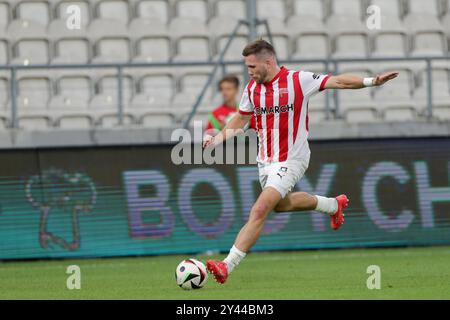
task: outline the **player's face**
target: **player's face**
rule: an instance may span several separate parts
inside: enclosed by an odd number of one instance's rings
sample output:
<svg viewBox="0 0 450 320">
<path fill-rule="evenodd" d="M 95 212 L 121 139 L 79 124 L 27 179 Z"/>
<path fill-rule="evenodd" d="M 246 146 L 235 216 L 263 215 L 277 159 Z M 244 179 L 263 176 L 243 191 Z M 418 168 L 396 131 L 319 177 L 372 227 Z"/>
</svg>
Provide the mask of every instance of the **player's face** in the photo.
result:
<svg viewBox="0 0 450 320">
<path fill-rule="evenodd" d="M 267 58 L 263 56 L 259 57 L 255 55 L 250 55 L 246 57 L 245 58 L 245 63 L 247 67 L 249 76 L 256 82 L 260 84 L 268 81 L 267 79 L 269 63 Z"/>
<path fill-rule="evenodd" d="M 234 84 L 230 82 L 225 81 L 221 83 L 220 87 L 220 91 L 222 95 L 223 101 L 228 104 L 234 104 L 236 99 L 236 96 L 238 92 L 238 88 Z"/>
</svg>

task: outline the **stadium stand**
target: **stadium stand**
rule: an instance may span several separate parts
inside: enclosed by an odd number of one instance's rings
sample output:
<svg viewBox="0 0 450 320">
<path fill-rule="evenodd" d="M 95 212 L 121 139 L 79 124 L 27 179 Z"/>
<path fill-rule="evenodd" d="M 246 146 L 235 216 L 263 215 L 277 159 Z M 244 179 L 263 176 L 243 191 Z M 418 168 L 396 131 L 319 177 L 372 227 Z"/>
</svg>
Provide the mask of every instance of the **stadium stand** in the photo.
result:
<svg viewBox="0 0 450 320">
<path fill-rule="evenodd" d="M 114 0 L 97 1 L 45 0 L 22 1 L 12 0 L 0 0 L 0 65 L 12 65 L 132 63 L 211 62 L 217 59 L 238 19 L 245 18 L 245 0 L 134 0 L 130 1 Z M 267 18 L 280 60 L 343 58 L 376 58 L 449 57 L 450 39 L 450 0 L 257 0 L 258 18 Z M 17 104 L 20 127 L 25 129 L 50 128 L 89 128 L 93 126 L 110 127 L 118 123 L 117 71 L 113 68 L 97 69 L 86 68 L 19 70 L 17 76 Z M 211 67 L 168 67 L 128 68 L 123 75 L 123 99 L 124 125 L 147 126 L 179 126 L 191 109 L 208 77 Z M 427 115 L 427 91 L 428 81 L 425 61 L 404 61 L 398 62 L 365 62 L 362 69 L 360 63 L 338 62 L 338 70 L 368 75 L 392 67 L 402 69 L 401 78 L 388 87 L 374 90 L 340 93 L 337 99 L 330 99 L 332 116 L 349 122 L 404 121 L 422 119 Z M 433 62 L 432 79 L 434 117 L 441 120 L 450 120 L 450 64 L 448 60 Z M 10 71 L 3 69 L 0 73 L 0 128 L 7 128 L 11 123 Z M 236 61 L 241 60 L 241 51 L 248 39 L 248 31 L 244 26 L 239 31 L 224 59 Z M 365 23 L 369 4 L 381 7 L 382 30 L 369 30 Z M 311 121 L 316 122 L 326 121 L 325 99 L 324 95 L 310 101 Z M 80 9 L 82 29 L 70 30 L 66 27 L 67 9 L 74 4 Z M 201 118 L 218 102 L 214 83 L 208 90 L 197 117 Z M 321 63 L 302 64 L 285 63 L 293 67 L 326 73 Z M 242 74 L 243 66 L 227 66 L 226 71 Z M 258 28 L 264 38 L 269 37 L 264 28 Z"/>
</svg>

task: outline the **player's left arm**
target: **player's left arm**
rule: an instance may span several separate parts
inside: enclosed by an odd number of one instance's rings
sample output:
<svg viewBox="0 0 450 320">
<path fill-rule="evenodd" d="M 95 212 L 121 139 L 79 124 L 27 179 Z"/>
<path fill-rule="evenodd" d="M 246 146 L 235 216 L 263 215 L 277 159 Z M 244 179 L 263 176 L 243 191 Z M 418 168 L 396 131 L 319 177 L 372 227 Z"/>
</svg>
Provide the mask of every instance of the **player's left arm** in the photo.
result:
<svg viewBox="0 0 450 320">
<path fill-rule="evenodd" d="M 400 73 L 396 71 L 395 71 L 382 74 L 372 78 L 363 78 L 355 75 L 349 74 L 343 74 L 334 76 L 330 76 L 326 82 L 323 88 L 326 89 L 359 89 L 367 87 L 376 86 L 380 86 L 391 80 L 396 78 Z"/>
</svg>

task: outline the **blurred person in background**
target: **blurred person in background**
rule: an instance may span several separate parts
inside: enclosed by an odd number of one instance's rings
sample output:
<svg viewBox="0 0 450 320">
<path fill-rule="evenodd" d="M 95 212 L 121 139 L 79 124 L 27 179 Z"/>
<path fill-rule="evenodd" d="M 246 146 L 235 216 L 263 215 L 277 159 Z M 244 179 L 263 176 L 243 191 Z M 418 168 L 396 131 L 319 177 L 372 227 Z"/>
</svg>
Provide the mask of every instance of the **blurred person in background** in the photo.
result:
<svg viewBox="0 0 450 320">
<path fill-rule="evenodd" d="M 240 82 L 237 76 L 233 75 L 227 75 L 220 80 L 218 84 L 218 88 L 222 96 L 223 103 L 212 111 L 208 117 L 208 122 L 206 128 L 206 134 L 210 135 L 214 135 L 221 131 L 225 126 L 234 116 L 239 110 L 237 101 L 238 99 Z M 253 121 L 250 124 L 250 128 L 254 128 Z"/>
</svg>

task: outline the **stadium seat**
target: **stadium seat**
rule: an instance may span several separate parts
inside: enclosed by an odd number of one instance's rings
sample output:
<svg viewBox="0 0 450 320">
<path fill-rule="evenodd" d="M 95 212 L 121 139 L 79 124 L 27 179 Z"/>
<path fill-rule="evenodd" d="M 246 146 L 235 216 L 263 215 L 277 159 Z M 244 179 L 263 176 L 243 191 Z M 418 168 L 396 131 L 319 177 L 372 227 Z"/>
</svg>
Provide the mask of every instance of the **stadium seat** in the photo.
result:
<svg viewBox="0 0 450 320">
<path fill-rule="evenodd" d="M 137 2 L 135 11 L 138 17 L 147 19 L 152 20 L 160 21 L 167 24 L 171 15 L 169 1 L 163 0 L 142 0 Z"/>
<path fill-rule="evenodd" d="M 331 15 L 348 15 L 356 17 L 360 19 L 361 19 L 362 15 L 362 7 L 361 0 L 331 0 L 330 3 Z"/>
<path fill-rule="evenodd" d="M 114 113 L 107 113 L 109 114 L 104 114 L 98 117 L 96 124 L 98 126 L 104 128 L 110 128 L 119 127 L 120 125 L 119 118 L 118 114 Z M 136 120 L 134 116 L 130 114 L 126 113 L 124 113 L 123 118 L 123 122 L 122 126 L 130 126 L 135 124 Z"/>
<path fill-rule="evenodd" d="M 344 117 L 347 122 L 352 123 L 369 123 L 376 122 L 380 121 L 380 119 L 377 111 L 371 108 L 362 108 L 358 109 L 352 109 L 345 112 Z"/>
<path fill-rule="evenodd" d="M 395 104 L 391 106 L 388 101 L 386 104 L 380 106 L 382 116 L 385 121 L 394 122 L 410 121 L 414 121 L 418 119 L 419 115 L 414 103 Z"/>
<path fill-rule="evenodd" d="M 447 106 L 434 106 L 433 109 L 433 117 L 434 117 L 440 120 L 446 121 L 450 121 L 450 105 L 445 105 Z"/>
<path fill-rule="evenodd" d="M 197 96 L 199 95 L 204 86 L 207 82 L 209 75 L 208 73 L 188 73 L 181 76 L 180 81 L 180 88 L 182 92 Z M 210 86 L 205 96 L 210 97 L 212 96 L 211 91 L 214 88 Z"/>
<path fill-rule="evenodd" d="M 169 33 L 172 38 L 176 38 L 192 36 L 208 36 L 209 33 L 204 23 L 196 19 L 190 18 L 180 17 L 182 18 L 174 18 L 171 22 L 169 26 Z"/>
<path fill-rule="evenodd" d="M 274 18 L 283 19 L 283 20 L 287 18 L 286 12 L 285 1 L 281 0 L 258 0 L 257 2 L 256 0 L 257 10 L 257 16 L 262 19 L 269 18 Z"/>
<path fill-rule="evenodd" d="M 49 46 L 45 27 L 38 23 L 28 20 L 14 20 L 8 25 L 7 33 L 12 43 L 12 56 L 11 63 L 24 65 L 35 64 L 47 64 L 49 59 Z"/>
<path fill-rule="evenodd" d="M 18 80 L 18 92 L 20 99 L 19 99 L 23 106 L 27 108 L 45 109 L 50 98 L 52 88 L 50 79 L 43 76 L 20 76 Z"/>
<path fill-rule="evenodd" d="M 217 16 L 219 17 L 214 17 L 209 21 L 208 25 L 208 29 L 210 33 L 211 38 L 215 37 L 230 36 L 233 31 L 238 23 L 238 19 L 233 17 L 223 16 Z M 248 33 L 248 29 L 244 26 L 241 26 L 238 31 L 238 35 L 245 35 Z"/>
<path fill-rule="evenodd" d="M 173 115 L 169 113 L 148 113 L 143 115 L 142 115 L 139 121 L 140 124 L 145 127 L 157 127 L 162 128 L 167 127 L 171 127 L 175 124 L 175 120 Z"/>
<path fill-rule="evenodd" d="M 376 120 L 377 116 L 377 106 L 373 100 L 371 96 L 371 89 L 366 89 L 364 90 L 343 90 L 338 92 L 339 102 L 339 107 L 338 114 L 343 115 L 346 119 L 350 118 L 354 119 L 364 114 L 368 115 L 371 120 Z"/>
<path fill-rule="evenodd" d="M 91 40 L 95 42 L 93 62 L 95 63 L 116 62 L 128 62 L 130 58 L 130 47 L 127 29 L 126 26 L 118 21 L 111 19 L 95 19 L 89 26 L 88 33 L 91 38 Z"/>
<path fill-rule="evenodd" d="M 209 13 L 208 2 L 205 0 L 177 0 L 175 4 L 176 13 L 177 17 L 192 18 L 203 23 L 207 22 L 209 18 Z"/>
<path fill-rule="evenodd" d="M 242 60 L 242 52 L 243 48 L 247 45 L 248 41 L 247 42 L 247 37 L 243 36 L 236 36 L 232 41 L 230 46 L 227 51 L 225 55 L 225 61 L 238 61 Z M 218 54 L 224 49 L 227 42 L 229 38 L 225 36 L 226 37 L 220 37 L 217 41 L 217 46 L 216 53 Z"/>
<path fill-rule="evenodd" d="M 419 14 L 432 15 L 437 17 L 440 16 L 440 3 L 439 5 L 440 0 L 429 0 L 425 1 L 421 0 L 406 0 L 406 9 L 408 14 Z"/>
<path fill-rule="evenodd" d="M 9 58 L 9 49 L 8 40 L 5 38 L 0 38 L 0 64 L 5 65 L 8 63 Z"/>
<path fill-rule="evenodd" d="M 33 21 L 42 25 L 45 26 L 50 22 L 50 4 L 48 1 L 40 0 L 24 1 L 22 0 L 17 2 L 15 9 L 17 19 Z"/>
<path fill-rule="evenodd" d="M 107 110 L 117 112 L 118 108 L 117 94 L 98 94 L 93 97 L 89 103 L 89 109 L 95 112 Z"/>
<path fill-rule="evenodd" d="M 280 60 L 288 60 L 290 56 L 291 48 L 290 50 L 289 39 L 286 35 L 274 34 L 272 34 L 272 40 L 277 54 L 277 58 Z M 261 37 L 269 42 L 270 40 L 267 34 L 262 34 Z"/>
<path fill-rule="evenodd" d="M 401 73 L 400 76 L 397 80 L 399 81 L 393 81 L 389 85 L 380 87 L 376 89 L 374 94 L 375 100 L 378 104 L 389 104 L 390 106 L 401 105 L 414 105 L 411 95 L 411 87 L 409 83 L 402 77 Z"/>
<path fill-rule="evenodd" d="M 439 20 L 435 16 L 422 14 L 410 14 L 404 18 L 405 25 L 410 32 L 412 37 L 412 50 L 411 55 L 416 56 L 441 56 L 447 53 L 448 44 L 444 32 L 443 28 Z"/>
<path fill-rule="evenodd" d="M 211 58 L 209 40 L 209 38 L 201 36 L 189 37 L 181 37 L 176 43 L 176 54 L 173 59 L 176 61 L 209 61 Z"/>
<path fill-rule="evenodd" d="M 117 95 L 119 91 L 118 83 L 118 79 L 116 75 L 107 75 L 99 79 L 96 86 L 99 93 L 109 95 Z M 122 78 L 123 92 L 122 90 L 123 96 L 123 102 L 125 106 L 128 105 L 134 93 L 134 85 L 133 78 L 125 74 Z"/>
<path fill-rule="evenodd" d="M 327 26 L 331 34 L 334 38 L 333 42 L 334 44 L 334 52 L 331 54 L 336 58 L 347 58 L 351 57 L 358 58 L 365 58 L 368 54 L 368 45 L 369 45 L 366 25 L 365 27 L 358 17 L 347 15 L 334 15 L 328 19 Z"/>
<path fill-rule="evenodd" d="M 216 0 L 214 3 L 214 15 L 218 17 L 230 17 L 236 19 L 244 19 L 246 14 L 246 4 L 244 0 Z"/>
<path fill-rule="evenodd" d="M 298 15 L 313 16 L 321 20 L 325 18 L 327 14 L 325 8 L 326 8 L 324 0 L 294 0 L 294 15 Z"/>
<path fill-rule="evenodd" d="M 28 115 L 23 115 L 18 118 L 18 127 L 21 129 L 29 131 L 34 131 L 47 130 L 52 126 L 52 122 L 50 118 L 48 116 Z"/>
<path fill-rule="evenodd" d="M 402 4 L 402 0 L 370 0 L 369 4 L 371 5 L 375 5 L 379 7 L 381 11 L 381 15 L 385 17 L 388 16 L 392 16 L 397 18 L 398 19 L 402 18 L 404 14 L 404 9 Z"/>
<path fill-rule="evenodd" d="M 48 37 L 53 41 L 53 55 L 51 62 L 55 64 L 68 63 L 75 63 L 84 64 L 89 62 L 90 58 L 90 44 L 84 28 L 72 30 L 67 29 L 65 25 L 66 24 L 65 20 L 62 20 L 53 20 L 48 27 Z"/>
<path fill-rule="evenodd" d="M 160 112 L 166 112 L 168 107 L 170 104 L 170 97 L 156 95 L 144 93 L 139 93 L 134 96 L 130 103 L 130 110 L 132 110 L 134 114 L 138 113 L 138 110 L 144 110 L 146 113 L 150 110 L 157 110 Z"/>
<path fill-rule="evenodd" d="M 103 19 L 112 19 L 120 21 L 126 25 L 129 21 L 130 13 L 129 9 L 128 2 L 123 0 L 102 0 L 97 3 L 96 10 L 96 16 Z"/>
<path fill-rule="evenodd" d="M 92 18 L 90 6 L 90 2 L 81 0 L 59 0 L 55 6 L 56 16 L 57 19 L 61 19 L 65 21 L 72 13 L 71 11 L 67 12 L 70 6 L 76 6 L 80 11 L 80 24 L 83 26 L 87 26 L 91 22 Z"/>
<path fill-rule="evenodd" d="M 146 18 L 136 18 L 131 20 L 130 24 L 128 26 L 128 33 L 129 37 L 136 40 L 145 37 L 153 36 L 156 37 L 169 37 L 167 26 L 166 24 L 162 22 L 157 20 L 153 20 Z"/>
<path fill-rule="evenodd" d="M 165 97 L 170 99 L 174 94 L 175 82 L 173 76 L 170 74 L 152 74 L 148 75 L 143 75 L 138 81 L 137 86 L 139 92 L 157 96 L 161 97 Z"/>
<path fill-rule="evenodd" d="M 373 35 L 373 44 L 374 48 L 371 54 L 374 57 L 406 57 L 409 48 L 408 35 L 406 30 L 398 18 L 393 16 L 382 16 L 381 24 L 382 28 L 379 30 L 374 30 Z"/>
<path fill-rule="evenodd" d="M 293 59 L 300 59 L 327 58 L 330 53 L 330 42 L 327 34 L 318 32 L 316 33 L 305 33 L 298 36 L 294 41 L 294 51 L 292 55 Z"/>
<path fill-rule="evenodd" d="M 57 118 L 55 122 L 57 127 L 61 129 L 80 129 L 89 130 L 93 127 L 94 123 L 94 121 L 92 117 L 88 114 L 71 114 L 69 115 L 63 115 Z"/>
<path fill-rule="evenodd" d="M 2 0 L 4 1 L 0 1 L 0 35 L 5 32 L 5 30 L 10 20 L 11 15 L 11 11 L 10 4 L 8 1 Z"/>
<path fill-rule="evenodd" d="M 91 78 L 86 75 L 73 73 L 71 74 L 65 75 L 58 78 L 55 82 L 55 86 L 57 94 L 66 97 L 81 99 L 82 100 L 89 101 L 92 95 L 93 88 L 93 84 Z"/>
<path fill-rule="evenodd" d="M 8 77 L 1 75 L 0 76 L 0 108 L 5 107 L 9 98 L 10 87 L 9 86 L 9 81 Z"/>
<path fill-rule="evenodd" d="M 138 40 L 135 45 L 137 55 L 133 58 L 133 62 L 149 62 L 147 63 L 156 62 L 165 62 L 169 61 L 172 57 L 170 40 L 166 37 L 145 37 Z"/>
</svg>

